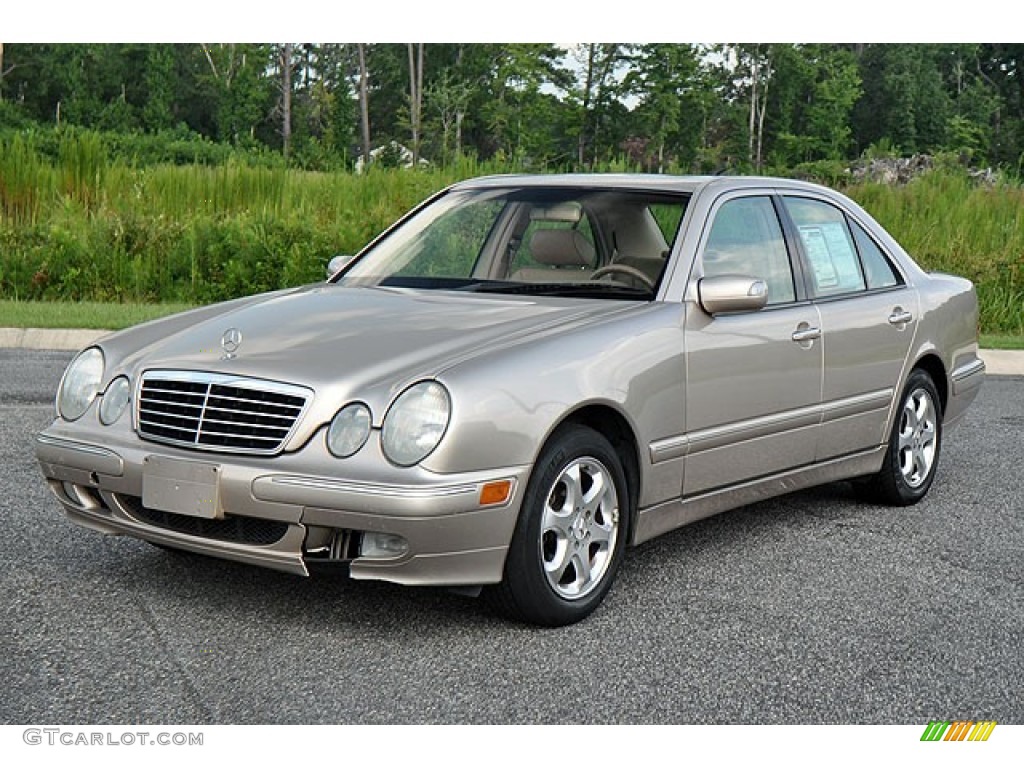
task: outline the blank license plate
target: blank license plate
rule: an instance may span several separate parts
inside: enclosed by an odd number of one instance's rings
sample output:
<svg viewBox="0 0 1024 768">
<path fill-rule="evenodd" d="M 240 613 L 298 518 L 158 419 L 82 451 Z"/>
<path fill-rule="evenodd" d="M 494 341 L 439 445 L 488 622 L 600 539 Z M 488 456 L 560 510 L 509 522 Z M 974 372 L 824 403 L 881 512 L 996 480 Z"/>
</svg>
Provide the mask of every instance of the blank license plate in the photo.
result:
<svg viewBox="0 0 1024 768">
<path fill-rule="evenodd" d="M 219 496 L 219 484 L 220 466 L 213 464 L 178 460 L 148 455 L 144 461 L 143 484 L 143 505 L 148 508 L 190 516 L 212 519 L 223 517 Z"/>
</svg>

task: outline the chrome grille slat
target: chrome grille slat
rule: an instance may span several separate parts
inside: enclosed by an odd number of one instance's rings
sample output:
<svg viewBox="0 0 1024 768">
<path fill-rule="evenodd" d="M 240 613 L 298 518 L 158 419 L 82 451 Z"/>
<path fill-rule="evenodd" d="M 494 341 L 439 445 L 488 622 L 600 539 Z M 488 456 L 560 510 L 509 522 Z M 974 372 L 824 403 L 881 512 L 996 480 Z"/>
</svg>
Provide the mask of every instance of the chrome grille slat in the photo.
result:
<svg viewBox="0 0 1024 768">
<path fill-rule="evenodd" d="M 234 453 L 271 454 L 279 452 L 293 433 L 312 398 L 312 392 L 305 388 L 280 382 L 201 372 L 157 370 L 144 373 L 137 389 L 136 424 L 139 435 L 144 439 L 201 450 Z"/>
<path fill-rule="evenodd" d="M 178 400 L 168 397 L 155 397 L 147 391 L 146 393 L 146 402 L 148 407 L 155 408 L 162 406 L 169 406 L 173 408 L 193 408 L 200 412 L 203 408 L 203 401 L 195 402 L 186 402 L 182 400 Z"/>
<path fill-rule="evenodd" d="M 301 404 L 297 405 L 282 401 L 273 401 L 252 399 L 227 395 L 222 392 L 217 392 L 211 391 L 208 399 L 215 400 L 220 400 L 235 403 L 244 403 L 259 406 L 263 406 L 269 403 L 276 407 L 292 409 L 298 412 L 302 408 Z"/>
<path fill-rule="evenodd" d="M 241 409 L 237 409 L 227 408 L 219 405 L 215 406 L 207 404 L 206 412 L 221 412 L 229 414 L 235 413 L 256 416 L 262 416 L 268 418 L 275 418 L 290 421 L 294 419 L 294 415 L 276 416 L 278 415 L 268 414 L 264 411 L 256 411 Z"/>
<path fill-rule="evenodd" d="M 156 407 L 151 403 L 146 402 L 140 413 L 146 414 L 152 414 L 155 416 L 171 416 L 177 419 L 190 419 L 198 422 L 203 415 L 203 409 L 195 406 L 182 406 L 179 408 L 174 408 L 174 403 L 170 402 L 158 403 Z M 195 413 L 191 413 L 185 409 L 195 410 Z"/>
<path fill-rule="evenodd" d="M 140 424 L 147 424 L 162 428 L 170 428 L 185 432 L 190 432 L 194 433 L 198 427 L 198 421 L 194 424 L 184 426 L 178 423 L 163 421 L 151 418 L 145 418 L 144 416 L 140 418 Z"/>
<path fill-rule="evenodd" d="M 236 437 L 239 435 L 234 431 L 226 432 L 210 429 L 204 426 L 201 431 L 201 437 L 217 436 L 220 437 Z M 253 433 L 246 436 L 246 439 L 253 440 L 259 440 L 280 441 L 284 435 L 262 435 Z"/>
<path fill-rule="evenodd" d="M 156 409 L 162 406 L 167 406 L 171 408 L 193 408 L 199 411 L 203 410 L 203 402 L 184 402 L 162 397 L 155 397 L 146 391 L 146 408 Z"/>
<path fill-rule="evenodd" d="M 250 422 L 246 422 L 235 420 L 222 420 L 206 417 L 202 420 L 204 425 L 211 424 L 221 424 L 258 429 L 273 430 L 280 431 L 286 433 L 289 431 L 291 424 L 283 425 L 261 424 Z"/>
</svg>

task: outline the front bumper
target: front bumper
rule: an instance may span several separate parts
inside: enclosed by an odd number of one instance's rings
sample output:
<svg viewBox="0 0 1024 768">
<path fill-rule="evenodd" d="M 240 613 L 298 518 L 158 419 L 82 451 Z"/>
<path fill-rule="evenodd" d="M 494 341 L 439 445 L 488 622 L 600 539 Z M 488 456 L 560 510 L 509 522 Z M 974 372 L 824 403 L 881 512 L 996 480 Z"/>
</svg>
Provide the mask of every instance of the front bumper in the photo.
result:
<svg viewBox="0 0 1024 768">
<path fill-rule="evenodd" d="M 337 478 L 347 465 L 329 456 L 318 438 L 296 453 L 265 457 L 201 453 L 138 440 L 132 433 L 99 435 L 59 420 L 36 437 L 36 456 L 56 498 L 74 522 L 108 534 L 130 535 L 162 545 L 307 576 L 313 565 L 342 565 L 354 579 L 375 579 L 410 585 L 465 586 L 500 582 L 509 546 L 530 467 L 520 466 L 454 475 L 439 475 L 420 468 L 396 469 L 373 452 L 350 464 L 352 479 Z M 189 465 L 202 464 L 215 467 L 219 514 L 212 519 L 148 508 L 143 503 L 143 482 L 147 457 Z M 400 555 L 360 556 L 360 541 L 366 533 L 388 534 L 404 538 L 408 549 Z M 511 497 L 502 504 L 480 505 L 480 494 L 484 484 L 502 480 L 512 481 Z"/>
</svg>

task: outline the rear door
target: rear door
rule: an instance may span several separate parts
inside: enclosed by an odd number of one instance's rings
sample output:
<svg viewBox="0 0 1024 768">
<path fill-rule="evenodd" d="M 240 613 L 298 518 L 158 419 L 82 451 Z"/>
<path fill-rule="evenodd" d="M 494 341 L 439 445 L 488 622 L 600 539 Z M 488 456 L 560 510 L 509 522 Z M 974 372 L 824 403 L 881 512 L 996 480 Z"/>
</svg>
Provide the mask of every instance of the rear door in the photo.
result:
<svg viewBox="0 0 1024 768">
<path fill-rule="evenodd" d="M 816 457 L 820 461 L 880 446 L 885 440 L 888 413 L 914 336 L 919 312 L 917 296 L 879 246 L 858 223 L 830 201 L 807 196 L 784 195 L 784 210 L 795 228 L 805 268 L 807 291 L 819 310 L 824 343 L 823 420 Z"/>
</svg>

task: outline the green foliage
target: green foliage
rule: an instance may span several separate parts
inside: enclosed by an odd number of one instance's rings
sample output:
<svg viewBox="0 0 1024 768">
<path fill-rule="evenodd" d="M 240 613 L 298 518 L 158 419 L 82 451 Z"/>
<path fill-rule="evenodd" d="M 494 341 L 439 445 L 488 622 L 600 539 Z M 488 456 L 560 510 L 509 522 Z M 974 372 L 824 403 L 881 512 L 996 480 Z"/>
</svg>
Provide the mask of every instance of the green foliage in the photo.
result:
<svg viewBox="0 0 1024 768">
<path fill-rule="evenodd" d="M 1024 98 L 1019 75 L 1024 48 L 1021 44 L 721 44 L 717 45 L 590 43 L 562 46 L 532 43 L 425 44 L 421 156 L 443 166 L 466 154 L 532 170 L 588 170 L 622 158 L 632 168 L 709 172 L 791 169 L 801 164 L 846 160 L 884 142 L 906 153 L 952 151 L 979 165 L 997 165 L 1018 173 L 1024 153 Z M 221 163 L 244 156 L 252 164 L 283 163 L 283 99 L 279 44 L 77 44 L 5 44 L 0 92 L 0 136 L 24 129 L 38 131 L 37 150 L 56 159 L 52 127 L 98 131 L 109 156 L 139 163 Z M 290 165 L 309 170 L 347 169 L 358 151 L 357 57 L 352 44 L 294 44 L 291 62 Z M 373 148 L 396 141 L 410 147 L 408 44 L 365 44 L 369 78 L 369 118 Z"/>
<path fill-rule="evenodd" d="M 62 136 L 59 147 L 59 158 L 58 169 L 61 174 L 61 188 L 68 199 L 78 202 L 87 210 L 95 206 L 103 189 L 104 175 L 107 169 L 107 160 L 104 147 L 98 133 L 88 132 L 68 133 Z"/>
<path fill-rule="evenodd" d="M 16 134 L 10 138 L 0 139 L 0 210 L 4 219 L 20 224 L 31 224 L 37 221 L 41 207 L 55 191 L 55 175 L 51 168 L 43 163 L 39 154 L 35 149 L 32 136 Z"/>
<path fill-rule="evenodd" d="M 664 172 L 673 162 L 692 165 L 701 125 L 699 119 L 703 111 L 697 79 L 698 53 L 694 46 L 656 43 L 639 46 L 633 58 L 633 66 L 624 83 L 625 88 L 640 100 L 635 112 L 643 135 L 649 140 L 633 149 L 634 157 L 647 171 Z"/>
<path fill-rule="evenodd" d="M 866 46 L 859 63 L 865 96 L 858 102 L 854 116 L 854 128 L 858 142 L 862 147 L 886 138 L 909 154 L 935 151 L 945 146 L 947 122 L 953 108 L 952 98 L 944 83 L 943 67 L 946 50 L 942 46 L 914 44 L 875 44 Z"/>
<path fill-rule="evenodd" d="M 975 186 L 963 171 L 936 170 L 903 187 L 867 184 L 850 187 L 846 191 L 878 219 L 881 223 L 925 269 L 948 272 L 967 277 L 975 283 L 978 292 L 982 327 L 986 332 L 1024 335 L 1024 216 L 1024 189 L 1016 185 L 999 185 L 991 188 Z"/>
<path fill-rule="evenodd" d="M 993 193 L 969 183 L 962 166 L 997 166 L 996 179 L 1021 174 L 1024 163 L 1024 91 L 1020 86 L 1021 44 L 727 44 L 715 45 L 589 43 L 568 48 L 536 43 L 427 44 L 424 58 L 422 154 L 432 166 L 410 172 L 390 171 L 388 153 L 361 179 L 345 174 L 358 150 L 357 57 L 351 44 L 295 44 L 291 70 L 291 150 L 286 160 L 282 151 L 281 69 L 275 44 L 190 44 L 6 44 L 0 86 L 0 293 L 9 296 L 202 301 L 319 278 L 323 261 L 336 252 L 354 252 L 405 209 L 454 179 L 486 172 L 557 171 L 773 172 L 840 185 L 847 183 L 846 161 L 928 151 L 937 172 L 898 191 L 856 186 L 857 193 L 877 197 L 895 233 L 928 263 L 976 278 L 987 327 L 1020 329 L 1020 223 L 1004 206 L 1004 198 L 1020 206 L 1019 188 L 1005 185 Z M 409 62 L 407 44 L 366 44 L 373 147 L 410 143 L 408 119 Z"/>
<path fill-rule="evenodd" d="M 362 176 L 230 163 L 218 167 L 164 165 L 139 168 L 109 159 L 97 145 L 95 134 L 65 136 L 61 158 L 52 162 L 34 148 L 31 137 L 18 136 L 0 141 L 0 297 L 29 300 L 202 303 L 319 280 L 331 255 L 356 252 L 403 213 L 430 194 L 460 178 L 505 171 L 509 168 L 464 157 L 449 168 L 411 171 L 374 169 Z M 940 157 L 936 169 L 902 188 L 863 183 L 848 188 L 849 193 L 876 216 L 924 267 L 965 275 L 977 284 L 985 332 L 1024 335 L 1024 188 L 1003 182 L 993 187 L 975 185 L 961 168 Z M 845 169 L 834 161 L 816 161 L 800 166 L 800 174 L 834 185 L 845 180 Z M 599 170 L 634 170 L 623 157 L 599 165 Z"/>
<path fill-rule="evenodd" d="M 461 177 L 497 170 L 466 159 L 447 172 L 374 171 L 360 178 L 346 173 L 326 174 L 233 163 L 215 167 L 162 165 L 138 168 L 106 160 L 93 135 L 68 135 L 59 161 L 52 161 L 33 149 L 30 140 L 18 135 L 0 145 L 0 296 L 25 300 L 172 301 L 203 303 L 322 279 L 326 262 L 336 253 L 354 253 L 421 199 Z"/>
</svg>

